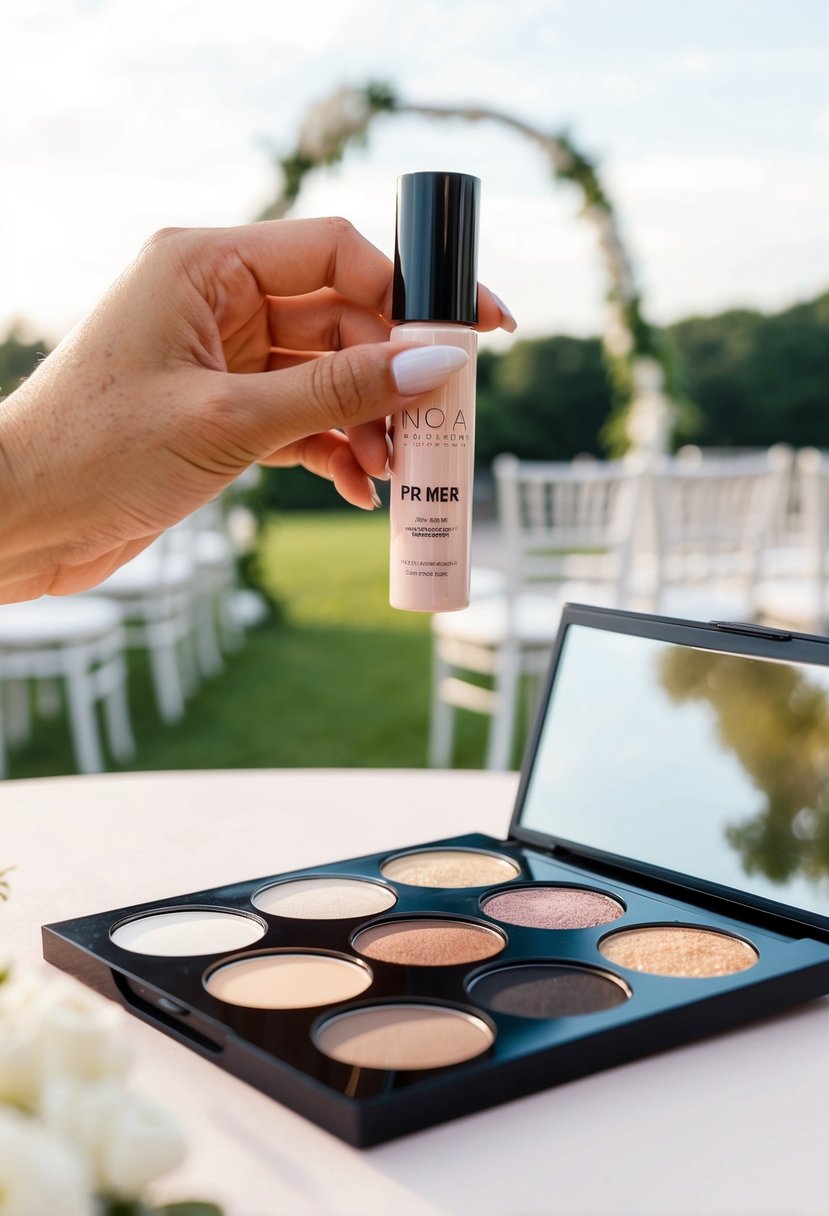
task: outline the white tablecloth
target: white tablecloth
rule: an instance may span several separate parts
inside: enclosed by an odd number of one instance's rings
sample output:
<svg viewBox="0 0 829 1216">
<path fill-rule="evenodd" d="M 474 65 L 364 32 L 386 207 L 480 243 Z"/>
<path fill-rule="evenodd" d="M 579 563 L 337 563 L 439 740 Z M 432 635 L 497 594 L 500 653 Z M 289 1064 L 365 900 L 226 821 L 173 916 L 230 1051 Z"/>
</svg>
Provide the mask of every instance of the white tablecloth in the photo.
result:
<svg viewBox="0 0 829 1216">
<path fill-rule="evenodd" d="M 775 1018 L 569 1084 L 366 1151 L 354 1150 L 141 1022 L 125 1016 L 125 1034 L 136 1055 L 133 1084 L 177 1113 L 191 1146 L 187 1163 L 158 1187 L 157 1198 L 202 1197 L 224 1204 L 227 1216 L 438 1216 L 652 1216 L 823 1216 L 829 1209 L 829 1171 L 826 1166 L 829 1080 L 829 1000 L 822 999 Z M 472 830 L 506 836 L 516 781 L 513 774 L 265 770 L 246 772 L 133 774 L 12 782 L 0 786 L 0 868 L 13 863 L 11 899 L 0 907 L 0 935 L 19 965 L 54 974 L 41 958 L 40 924 Z"/>
</svg>

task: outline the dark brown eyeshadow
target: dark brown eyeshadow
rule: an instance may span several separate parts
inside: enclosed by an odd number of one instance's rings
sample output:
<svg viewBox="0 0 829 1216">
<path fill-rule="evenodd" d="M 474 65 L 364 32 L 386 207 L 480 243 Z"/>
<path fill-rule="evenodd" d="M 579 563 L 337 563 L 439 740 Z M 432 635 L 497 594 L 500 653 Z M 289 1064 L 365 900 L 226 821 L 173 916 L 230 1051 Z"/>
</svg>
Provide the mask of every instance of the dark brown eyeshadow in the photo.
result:
<svg viewBox="0 0 829 1216">
<path fill-rule="evenodd" d="M 577 1016 L 609 1010 L 623 1003 L 631 994 L 621 982 L 599 972 L 560 964 L 533 964 L 501 968 L 483 975 L 470 985 L 469 994 L 476 1003 L 493 1011 L 527 1018 L 546 1019 Z"/>
</svg>

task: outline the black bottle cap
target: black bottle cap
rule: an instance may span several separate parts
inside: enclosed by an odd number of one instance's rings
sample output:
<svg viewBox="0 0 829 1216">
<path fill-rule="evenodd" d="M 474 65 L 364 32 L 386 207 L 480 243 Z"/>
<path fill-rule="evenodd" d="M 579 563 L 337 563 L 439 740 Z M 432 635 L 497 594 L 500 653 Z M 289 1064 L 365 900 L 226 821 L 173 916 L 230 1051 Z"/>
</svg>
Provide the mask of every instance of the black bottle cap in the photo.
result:
<svg viewBox="0 0 829 1216">
<path fill-rule="evenodd" d="M 400 176 L 398 184 L 392 319 L 396 321 L 429 321 L 474 325 L 477 321 L 477 253 L 480 180 L 476 177 L 459 173 L 419 172 Z"/>
</svg>

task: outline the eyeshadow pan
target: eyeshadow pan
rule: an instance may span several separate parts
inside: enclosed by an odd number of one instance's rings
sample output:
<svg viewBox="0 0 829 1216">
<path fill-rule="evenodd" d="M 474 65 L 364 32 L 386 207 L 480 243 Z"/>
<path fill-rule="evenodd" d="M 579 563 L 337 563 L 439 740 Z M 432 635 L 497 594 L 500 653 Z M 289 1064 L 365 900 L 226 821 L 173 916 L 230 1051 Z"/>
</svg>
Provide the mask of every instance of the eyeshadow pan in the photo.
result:
<svg viewBox="0 0 829 1216">
<path fill-rule="evenodd" d="M 520 875 L 520 866 L 509 857 L 480 850 L 460 849 L 434 849 L 415 851 L 398 855 L 387 860 L 381 867 L 381 872 L 386 879 L 413 886 L 441 888 L 464 888 L 490 885 L 511 880 Z"/>
<path fill-rule="evenodd" d="M 134 918 L 117 925 L 110 932 L 111 941 L 122 948 L 138 954 L 173 957 L 194 956 L 224 952 L 240 949 L 257 941 L 265 935 L 265 926 L 255 918 L 230 910 L 181 907 L 165 910 Z"/>
<path fill-rule="evenodd" d="M 333 1016 L 319 1026 L 314 1037 L 317 1048 L 331 1058 L 357 1067 L 406 1071 L 440 1068 L 470 1060 L 486 1051 L 495 1040 L 491 1027 L 479 1017 L 447 1006 L 411 1003 L 382 1005 L 358 1009 Z"/>
<path fill-rule="evenodd" d="M 488 897 L 482 902 L 482 910 L 495 919 L 514 925 L 545 929 L 561 930 L 594 927 L 614 921 L 624 914 L 625 909 L 618 901 L 604 894 L 587 889 L 550 885 L 538 885 L 533 887 L 520 887 Z"/>
<path fill-rule="evenodd" d="M 287 918 L 328 920 L 371 916 L 386 911 L 396 903 L 396 895 L 390 889 L 376 882 L 350 877 L 320 875 L 279 882 L 259 889 L 252 897 L 253 906 L 268 914 Z"/>
<path fill-rule="evenodd" d="M 204 981 L 207 991 L 213 996 L 229 1004 L 260 1009 L 296 1009 L 320 1006 L 350 999 L 365 991 L 372 982 L 372 973 L 364 963 L 344 956 L 324 952 L 274 951 L 256 953 L 226 963 L 209 972 Z"/>
<path fill-rule="evenodd" d="M 355 949 L 369 958 L 390 963 L 413 966 L 448 966 L 469 963 L 489 958 L 503 950 L 505 941 L 501 934 L 486 926 L 448 918 L 401 918 L 367 928 L 356 935 L 353 942 Z"/>
<path fill-rule="evenodd" d="M 687 926 L 662 925 L 642 927 L 612 933 L 601 942 L 599 949 L 603 956 L 613 963 L 641 973 L 682 978 L 704 978 L 728 975 L 745 970 L 755 965 L 759 957 L 757 949 L 741 939 L 723 932 Z"/>
<path fill-rule="evenodd" d="M 493 1011 L 527 1018 L 546 1019 L 577 1016 L 609 1010 L 625 1002 L 630 997 L 630 991 L 622 981 L 593 969 L 562 964 L 537 963 L 504 967 L 486 973 L 469 983 L 469 992 L 475 1002 Z"/>
</svg>

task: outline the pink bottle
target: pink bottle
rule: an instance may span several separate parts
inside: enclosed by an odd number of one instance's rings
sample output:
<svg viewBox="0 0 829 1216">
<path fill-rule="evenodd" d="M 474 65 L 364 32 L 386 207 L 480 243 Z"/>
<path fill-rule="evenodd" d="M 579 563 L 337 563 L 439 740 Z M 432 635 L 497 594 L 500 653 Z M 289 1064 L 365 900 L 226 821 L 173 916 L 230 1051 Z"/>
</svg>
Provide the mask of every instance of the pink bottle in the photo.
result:
<svg viewBox="0 0 829 1216">
<path fill-rule="evenodd" d="M 477 240 L 480 180 L 466 174 L 425 172 L 403 175 L 398 182 L 394 286 L 392 319 L 401 323 L 392 330 L 392 344 L 457 345 L 470 356 L 467 365 L 451 377 L 447 384 L 393 417 L 391 475 L 390 603 L 393 607 L 413 611 L 449 611 L 468 606 L 474 450 L 477 332 L 472 328 L 477 320 Z"/>
</svg>

